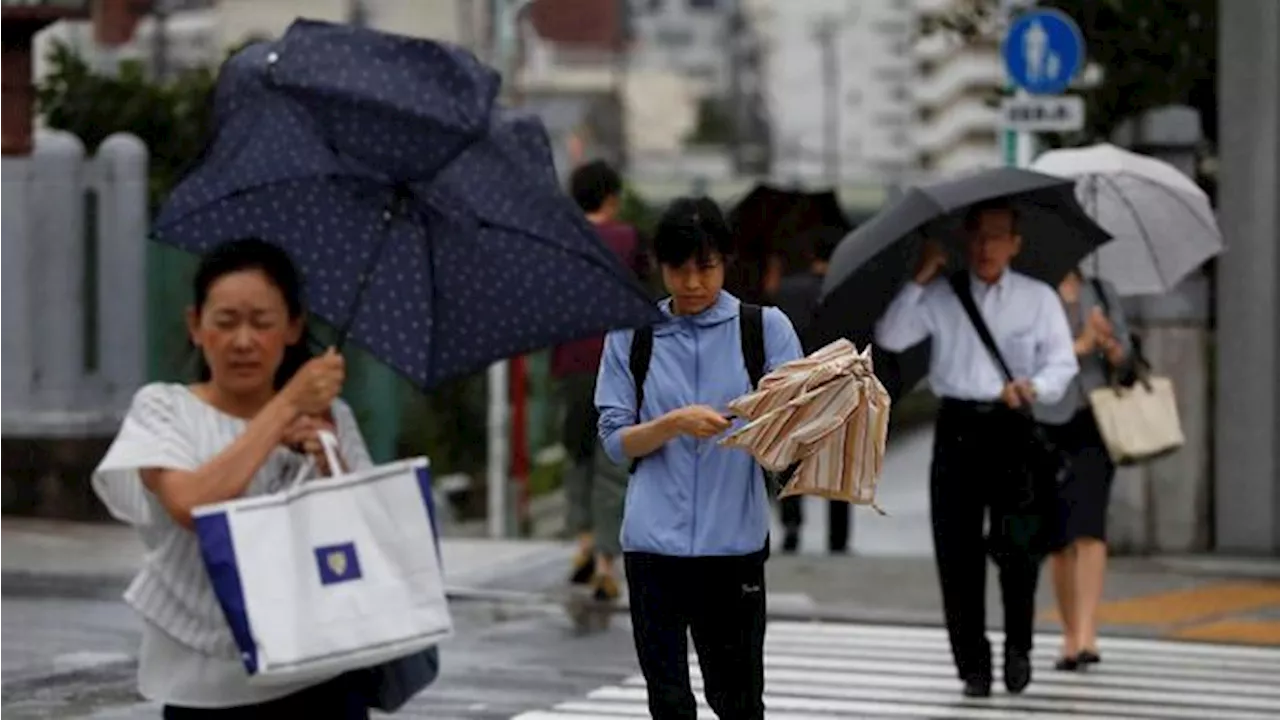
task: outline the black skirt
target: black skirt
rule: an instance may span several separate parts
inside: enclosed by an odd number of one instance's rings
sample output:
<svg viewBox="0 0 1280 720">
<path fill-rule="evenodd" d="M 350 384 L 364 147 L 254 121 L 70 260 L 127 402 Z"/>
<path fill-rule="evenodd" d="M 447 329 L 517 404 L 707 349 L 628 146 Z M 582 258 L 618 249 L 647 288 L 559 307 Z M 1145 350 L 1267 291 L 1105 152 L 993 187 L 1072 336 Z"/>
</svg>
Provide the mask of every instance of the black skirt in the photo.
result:
<svg viewBox="0 0 1280 720">
<path fill-rule="evenodd" d="M 1106 541 L 1106 522 L 1111 486 L 1115 471 L 1115 467 L 1106 450 L 1091 409 L 1085 407 L 1064 425 L 1044 425 L 1050 438 L 1071 460 L 1071 473 L 1058 489 L 1050 539 L 1050 551 L 1055 552 L 1064 549 L 1077 539 L 1085 538 Z"/>
</svg>

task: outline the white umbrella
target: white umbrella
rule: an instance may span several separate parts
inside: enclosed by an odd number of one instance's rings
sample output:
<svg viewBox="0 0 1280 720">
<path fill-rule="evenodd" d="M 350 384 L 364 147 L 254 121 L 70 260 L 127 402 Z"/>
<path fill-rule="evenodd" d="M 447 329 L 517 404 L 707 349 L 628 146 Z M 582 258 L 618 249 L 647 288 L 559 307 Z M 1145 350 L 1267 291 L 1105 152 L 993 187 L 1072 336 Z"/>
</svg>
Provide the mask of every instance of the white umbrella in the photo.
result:
<svg viewBox="0 0 1280 720">
<path fill-rule="evenodd" d="M 1167 163 L 1105 143 L 1082 148 L 1049 151 L 1038 157 L 1030 169 L 1077 180 L 1076 195 L 1087 213 L 1115 239 L 1101 246 L 1081 264 L 1086 273 L 1111 281 L 1121 295 L 1161 294 L 1170 290 L 1200 266 L 1223 250 L 1223 241 L 1208 196 L 1191 179 Z"/>
</svg>

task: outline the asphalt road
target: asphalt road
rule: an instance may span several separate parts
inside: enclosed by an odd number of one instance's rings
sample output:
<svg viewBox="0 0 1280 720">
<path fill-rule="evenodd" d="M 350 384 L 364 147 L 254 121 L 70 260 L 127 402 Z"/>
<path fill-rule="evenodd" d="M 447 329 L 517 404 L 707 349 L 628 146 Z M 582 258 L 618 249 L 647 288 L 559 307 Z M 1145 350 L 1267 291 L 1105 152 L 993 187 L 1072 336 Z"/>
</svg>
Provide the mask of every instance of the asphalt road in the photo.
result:
<svg viewBox="0 0 1280 720">
<path fill-rule="evenodd" d="M 576 605 L 572 616 L 567 606 L 461 602 L 455 604 L 456 635 L 443 650 L 443 673 L 433 687 L 396 715 L 405 718 L 507 718 L 535 708 L 547 707 L 605 684 L 617 682 L 635 672 L 629 627 L 624 618 L 595 611 L 584 621 Z M 38 718 L 88 718 L 117 720 L 158 717 L 159 708 L 138 698 L 135 689 L 135 659 L 140 627 L 132 611 L 119 601 L 119 587 L 54 587 L 5 582 L 2 609 L 3 714 L 6 720 L 34 720 Z"/>
</svg>

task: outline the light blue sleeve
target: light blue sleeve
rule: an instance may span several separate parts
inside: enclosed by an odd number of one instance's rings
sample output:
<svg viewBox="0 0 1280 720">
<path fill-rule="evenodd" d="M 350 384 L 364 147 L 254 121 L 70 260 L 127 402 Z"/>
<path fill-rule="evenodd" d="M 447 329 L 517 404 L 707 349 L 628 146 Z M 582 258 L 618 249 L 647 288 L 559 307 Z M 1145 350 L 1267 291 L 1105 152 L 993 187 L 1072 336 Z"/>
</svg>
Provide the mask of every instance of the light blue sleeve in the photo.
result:
<svg viewBox="0 0 1280 720">
<path fill-rule="evenodd" d="M 598 374 L 594 399 L 595 405 L 599 414 L 598 433 L 606 454 L 614 464 L 627 462 L 621 444 L 621 431 L 637 423 L 636 396 L 633 377 L 630 370 L 630 351 L 633 333 L 630 329 L 611 332 L 607 335 Z"/>
<path fill-rule="evenodd" d="M 776 307 L 766 307 L 763 311 L 763 319 L 766 361 L 765 372 L 771 372 L 783 364 L 804 357 L 799 339 L 790 320 L 783 311 Z"/>
</svg>

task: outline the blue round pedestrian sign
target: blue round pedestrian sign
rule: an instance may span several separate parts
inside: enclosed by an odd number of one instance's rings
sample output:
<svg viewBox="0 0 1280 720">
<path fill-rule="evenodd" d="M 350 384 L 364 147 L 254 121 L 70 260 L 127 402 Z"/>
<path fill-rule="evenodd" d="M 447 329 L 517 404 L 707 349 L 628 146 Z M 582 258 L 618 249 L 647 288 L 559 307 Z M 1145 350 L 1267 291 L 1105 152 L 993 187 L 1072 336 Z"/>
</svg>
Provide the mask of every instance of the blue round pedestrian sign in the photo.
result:
<svg viewBox="0 0 1280 720">
<path fill-rule="evenodd" d="M 1001 50 L 1007 72 L 1013 83 L 1032 94 L 1053 95 L 1065 92 L 1083 64 L 1085 52 L 1084 38 L 1077 24 L 1067 15 L 1057 10 L 1031 10 L 1019 16 L 1006 33 Z"/>
</svg>

